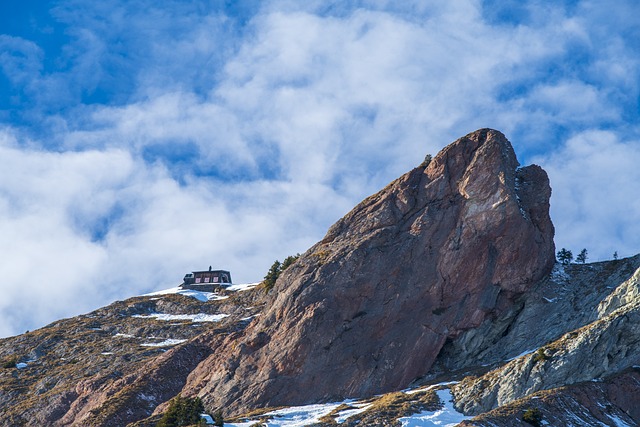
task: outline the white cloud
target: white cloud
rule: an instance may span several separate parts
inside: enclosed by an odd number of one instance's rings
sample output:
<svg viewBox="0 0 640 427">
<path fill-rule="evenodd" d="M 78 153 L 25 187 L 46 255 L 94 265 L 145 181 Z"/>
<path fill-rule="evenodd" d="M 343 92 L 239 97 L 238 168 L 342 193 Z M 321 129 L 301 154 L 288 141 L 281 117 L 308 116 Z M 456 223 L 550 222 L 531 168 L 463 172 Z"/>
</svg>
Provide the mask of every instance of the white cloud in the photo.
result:
<svg viewBox="0 0 640 427">
<path fill-rule="evenodd" d="M 549 174 L 553 190 L 552 199 L 552 215 L 556 229 L 556 243 L 558 248 L 565 247 L 572 250 L 576 255 L 583 247 L 588 249 L 592 260 L 610 259 L 616 250 L 620 256 L 633 256 L 639 251 L 640 219 L 640 196 L 636 183 L 640 181 L 640 139 L 621 141 L 614 132 L 593 130 L 579 133 L 568 140 L 562 148 L 546 157 L 537 159 Z"/>
<path fill-rule="evenodd" d="M 2 322 L 1 334 L 6 335 L 22 328 L 40 325 L 57 317 L 92 306 L 91 296 L 101 292 L 93 286 L 99 277 L 100 268 L 108 254 L 103 247 L 91 241 L 82 224 L 74 224 L 74 218 L 90 219 L 103 206 L 112 202 L 110 195 L 106 193 L 126 172 L 128 155 L 118 152 L 101 153 L 93 152 L 60 154 L 35 152 L 16 148 L 10 136 L 4 136 L 0 152 L 0 232 L 3 237 L 0 243 L 0 287 L 0 314 L 9 321 Z"/>
<path fill-rule="evenodd" d="M 230 269 L 236 281 L 258 281 L 273 260 L 303 250 L 322 237 L 327 227 L 356 203 L 459 136 L 484 126 L 500 129 L 514 142 L 516 152 L 537 158 L 549 172 L 554 190 L 552 211 L 560 246 L 589 249 L 593 258 L 638 251 L 636 206 L 631 183 L 637 181 L 637 133 L 629 123 L 637 104 L 639 59 L 627 33 L 616 32 L 616 21 L 600 20 L 597 3 L 582 2 L 573 9 L 529 3 L 520 22 L 488 22 L 483 2 L 361 2 L 350 4 L 268 2 L 255 9 L 249 22 L 238 24 L 218 10 L 201 10 L 183 3 L 129 5 L 119 2 L 62 5 L 54 13 L 70 26 L 59 70 L 43 69 L 43 53 L 35 43 L 5 36 L 0 41 L 23 56 L 0 57 L 4 71 L 33 92 L 33 116 L 50 132 L 24 137 L 26 129 L 16 125 L 0 133 L 0 229 L 7 238 L 0 243 L 0 255 L 8 261 L 0 265 L 0 316 L 7 321 L 0 335 L 17 332 L 121 298 L 176 284 L 184 272 L 213 265 Z M 87 106 L 80 99 L 105 90 L 110 103 Z M 24 288 L 14 287 L 26 274 L 37 279 Z M 633 31 L 632 19 L 621 24 L 625 32 Z"/>
<path fill-rule="evenodd" d="M 41 63 L 43 54 L 41 49 L 33 42 L 16 37 L 0 34 L 0 70 L 15 84 L 24 84 L 35 75 L 39 74 L 42 68 Z"/>
<path fill-rule="evenodd" d="M 0 335 L 6 335 L 39 326 L 64 316 L 81 313 L 119 299 L 178 284 L 184 272 L 213 265 L 231 270 L 235 281 L 246 282 L 260 280 L 273 260 L 306 249 L 324 232 L 317 224 L 328 224 L 349 208 L 351 202 L 328 187 L 318 184 L 303 186 L 282 182 L 255 181 L 244 184 L 223 184 L 193 179 L 181 187 L 162 166 L 149 165 L 121 150 L 50 153 L 21 149 L 13 137 L 4 132 L 0 150 L 0 232 L 3 238 L 0 244 L 0 288 L 0 315 L 4 320 Z"/>
</svg>

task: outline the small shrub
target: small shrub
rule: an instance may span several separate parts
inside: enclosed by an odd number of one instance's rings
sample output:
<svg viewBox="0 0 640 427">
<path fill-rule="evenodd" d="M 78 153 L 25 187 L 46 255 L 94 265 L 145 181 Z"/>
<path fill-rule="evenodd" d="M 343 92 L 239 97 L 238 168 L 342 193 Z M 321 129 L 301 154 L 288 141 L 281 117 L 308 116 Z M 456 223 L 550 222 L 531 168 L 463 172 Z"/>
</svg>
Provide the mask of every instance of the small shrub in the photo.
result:
<svg viewBox="0 0 640 427">
<path fill-rule="evenodd" d="M 447 308 L 445 307 L 440 307 L 432 310 L 432 314 L 439 316 L 443 314 L 447 311 Z"/>
<path fill-rule="evenodd" d="M 300 256 L 300 254 L 299 253 L 294 256 L 290 256 L 286 257 L 282 263 L 280 272 L 282 272 L 285 270 L 294 263 L 295 263 Z"/>
<path fill-rule="evenodd" d="M 172 400 L 167 410 L 155 427 L 175 427 L 188 426 L 201 423 L 201 415 L 204 411 L 204 405 L 199 397 L 191 398 L 184 398 L 179 395 Z"/>
<path fill-rule="evenodd" d="M 427 168 L 431 162 L 432 160 L 432 156 L 431 154 L 427 154 L 425 157 L 424 161 L 421 163 L 420 167 Z"/>
<path fill-rule="evenodd" d="M 542 415 L 539 409 L 535 408 L 528 408 L 523 414 L 523 421 L 536 427 L 541 427 Z"/>
<path fill-rule="evenodd" d="M 221 410 L 218 410 L 213 413 L 212 417 L 214 422 L 214 426 L 219 427 L 223 427 L 224 425 L 224 419 L 223 414 Z"/>
<path fill-rule="evenodd" d="M 534 362 L 542 362 L 548 360 L 549 358 L 550 357 L 545 354 L 545 349 L 543 348 L 539 348 L 536 353 L 533 357 Z"/>
<path fill-rule="evenodd" d="M 7 369 L 11 369 L 16 367 L 18 361 L 16 357 L 12 357 L 2 361 L 2 368 Z"/>
</svg>

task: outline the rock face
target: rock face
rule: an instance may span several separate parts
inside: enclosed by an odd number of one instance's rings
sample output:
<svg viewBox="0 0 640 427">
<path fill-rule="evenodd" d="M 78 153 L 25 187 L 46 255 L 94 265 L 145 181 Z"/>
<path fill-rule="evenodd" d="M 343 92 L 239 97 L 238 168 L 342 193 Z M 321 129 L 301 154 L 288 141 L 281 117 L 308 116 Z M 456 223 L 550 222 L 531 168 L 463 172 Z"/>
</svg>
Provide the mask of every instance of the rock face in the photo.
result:
<svg viewBox="0 0 640 427">
<path fill-rule="evenodd" d="M 503 363 L 526 352 L 530 352 L 560 338 L 564 334 L 586 326 L 630 301 L 640 299 L 639 288 L 640 276 L 637 270 L 640 266 L 640 255 L 622 260 L 601 262 L 584 265 L 574 264 L 565 266 L 558 263 L 552 272 L 515 301 L 513 305 L 499 316 L 487 318 L 479 328 L 467 330 L 445 344 L 436 361 L 431 374 L 438 374 L 467 369 L 474 366 L 490 366 Z"/>
<path fill-rule="evenodd" d="M 637 269 L 629 279 L 621 284 L 592 310 L 598 316 L 596 320 L 574 330 L 568 329 L 566 334 L 558 339 L 546 344 L 537 351 L 515 359 L 478 378 L 469 377 L 453 388 L 457 408 L 468 414 L 480 414 L 509 403 L 538 391 L 604 378 L 608 376 L 640 365 L 640 300 L 638 296 L 640 273 L 640 255 L 620 262 L 614 262 L 614 267 L 627 270 L 630 265 Z M 549 307 L 546 313 L 550 316 L 554 314 L 557 308 Z M 531 330 L 537 330 L 536 325 L 529 325 Z M 612 268 L 611 263 L 606 263 L 607 267 Z"/>
<path fill-rule="evenodd" d="M 623 426 L 635 426 L 640 425 L 640 406 L 637 399 L 640 394 L 640 374 L 637 369 L 630 369 L 621 373 L 595 381 L 590 381 L 537 393 L 486 413 L 467 421 L 462 422 L 459 426 L 470 427 L 500 427 L 527 426 L 532 424 L 524 421 L 524 414 L 533 410 L 537 412 L 541 421 L 540 425 L 559 426 L 574 426 L 595 427 L 610 426 L 614 427 Z"/>
<path fill-rule="evenodd" d="M 546 173 L 536 165 L 520 168 L 511 145 L 500 132 L 482 128 L 445 147 L 431 162 L 407 173 L 376 194 L 368 198 L 330 228 L 325 238 L 308 251 L 277 280 L 268 309 L 248 327 L 243 336 L 231 335 L 219 350 L 191 373 L 184 393 L 199 393 L 208 407 L 224 407 L 228 414 L 256 407 L 299 404 L 353 396 L 361 397 L 402 388 L 429 371 L 446 341 L 506 311 L 517 297 L 550 272 L 554 264 L 554 230 L 548 214 L 550 189 Z"/>
</svg>

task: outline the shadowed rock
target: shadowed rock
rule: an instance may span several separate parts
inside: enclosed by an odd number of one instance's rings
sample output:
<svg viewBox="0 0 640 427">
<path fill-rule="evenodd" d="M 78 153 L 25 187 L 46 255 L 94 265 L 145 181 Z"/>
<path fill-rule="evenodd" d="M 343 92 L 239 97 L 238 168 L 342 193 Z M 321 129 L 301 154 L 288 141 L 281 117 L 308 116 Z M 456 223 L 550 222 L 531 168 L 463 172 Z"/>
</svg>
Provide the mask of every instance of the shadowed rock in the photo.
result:
<svg viewBox="0 0 640 427">
<path fill-rule="evenodd" d="M 232 336 L 190 375 L 185 391 L 200 393 L 208 407 L 224 407 L 228 414 L 256 407 L 298 404 L 355 396 L 360 397 L 400 389 L 428 372 L 446 340 L 508 309 L 513 299 L 551 271 L 554 263 L 553 226 L 549 217 L 550 186 L 545 172 L 536 165 L 519 169 L 513 148 L 501 132 L 482 128 L 448 145 L 426 165 L 412 170 L 362 202 L 330 228 L 325 238 L 307 251 L 277 280 L 268 309 L 249 326 L 243 337 Z"/>
</svg>

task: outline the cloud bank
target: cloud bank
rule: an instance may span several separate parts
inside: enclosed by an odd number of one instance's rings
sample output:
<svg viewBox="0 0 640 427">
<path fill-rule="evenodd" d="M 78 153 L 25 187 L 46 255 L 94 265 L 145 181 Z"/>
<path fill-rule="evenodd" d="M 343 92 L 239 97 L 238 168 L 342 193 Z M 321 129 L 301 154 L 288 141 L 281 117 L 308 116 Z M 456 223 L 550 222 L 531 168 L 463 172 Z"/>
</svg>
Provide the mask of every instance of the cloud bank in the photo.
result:
<svg viewBox="0 0 640 427">
<path fill-rule="evenodd" d="M 522 163 L 538 162 L 549 172 L 553 189 L 552 208 L 558 247 L 588 248 L 592 260 L 632 255 L 639 251 L 637 170 L 640 154 L 638 131 L 640 65 L 637 41 L 639 8 L 634 2 L 619 2 L 614 6 L 588 1 L 553 4 L 465 1 L 452 3 L 408 2 L 234 2 L 234 6 L 214 6 L 207 2 L 123 2 L 113 0 L 94 4 L 66 0 L 37 16 L 29 32 L 0 34 L 0 87 L 9 95 L 0 102 L 0 284 L 0 336 L 11 335 L 124 298 L 179 283 L 183 273 L 211 265 L 231 270 L 235 281 L 259 281 L 273 261 L 304 250 L 322 237 L 328 226 L 361 200 L 460 136 L 483 126 L 502 130 L 513 143 Z"/>
</svg>

